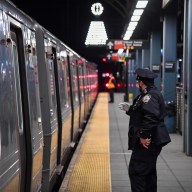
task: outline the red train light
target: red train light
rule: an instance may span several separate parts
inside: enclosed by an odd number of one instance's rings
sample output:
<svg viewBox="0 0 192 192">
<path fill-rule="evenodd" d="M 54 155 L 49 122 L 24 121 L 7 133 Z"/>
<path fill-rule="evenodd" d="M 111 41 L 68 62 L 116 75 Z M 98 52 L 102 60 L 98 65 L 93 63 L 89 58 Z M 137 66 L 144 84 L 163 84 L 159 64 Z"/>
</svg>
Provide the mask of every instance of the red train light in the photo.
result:
<svg viewBox="0 0 192 192">
<path fill-rule="evenodd" d="M 108 60 L 106 58 L 102 58 L 102 61 L 105 62 Z"/>
</svg>

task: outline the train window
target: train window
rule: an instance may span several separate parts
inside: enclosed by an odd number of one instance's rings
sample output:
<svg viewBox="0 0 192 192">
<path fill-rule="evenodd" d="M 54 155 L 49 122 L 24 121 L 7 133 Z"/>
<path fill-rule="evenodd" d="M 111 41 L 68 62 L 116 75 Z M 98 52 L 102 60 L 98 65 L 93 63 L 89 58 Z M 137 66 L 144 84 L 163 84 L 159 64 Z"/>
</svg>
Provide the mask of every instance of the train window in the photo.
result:
<svg viewBox="0 0 192 192">
<path fill-rule="evenodd" d="M 63 57 L 61 61 L 59 60 L 57 61 L 58 65 L 58 71 L 59 85 L 60 89 L 59 87 L 59 92 L 61 100 L 60 99 L 61 104 L 61 108 L 63 109 L 67 107 L 69 107 L 69 98 L 67 90 L 67 77 L 68 79 L 66 71 L 67 69 L 66 70 L 67 64 L 65 62 L 64 58 Z"/>
<path fill-rule="evenodd" d="M 18 122 L 19 132 L 22 133 L 23 133 L 23 117 L 21 97 L 20 82 L 19 67 L 17 54 L 18 54 L 16 45 L 14 43 L 13 46 L 13 62 L 15 65 L 14 69 L 15 75 L 16 84 L 15 82 L 16 90 L 16 96 L 17 106 L 18 118 Z"/>
<path fill-rule="evenodd" d="M 79 68 L 79 80 L 80 92 L 80 96 L 82 101 L 84 97 L 84 93 L 83 88 L 84 90 L 83 83 L 83 70 L 81 66 Z"/>
<path fill-rule="evenodd" d="M 86 65 L 84 70 L 85 70 L 84 78 L 85 88 L 85 95 L 88 91 L 88 80 L 87 75 L 88 77 L 88 72 L 86 67 Z"/>
<path fill-rule="evenodd" d="M 57 108 L 56 93 L 55 82 L 54 67 L 53 58 L 54 56 L 52 50 L 53 49 L 52 42 L 51 43 L 48 39 L 44 39 L 45 49 L 46 57 L 46 61 L 49 71 L 49 85 L 50 99 L 49 104 L 50 102 L 50 112 L 51 122 L 52 122 L 57 119 Z"/>
<path fill-rule="evenodd" d="M 70 99 L 70 85 L 69 78 L 70 80 L 69 75 L 68 61 L 66 57 L 65 62 L 65 72 L 66 80 L 67 80 L 65 85 L 66 87 L 67 92 L 65 93 L 69 96 L 66 98 L 68 98 L 66 102 L 66 105 L 69 106 L 71 102 Z"/>
<path fill-rule="evenodd" d="M 65 82 L 65 89 L 66 101 L 65 106 L 68 107 L 69 107 L 70 101 L 70 97 L 69 96 L 70 92 L 69 87 L 70 87 L 69 78 L 69 74 L 67 62 L 67 58 L 66 57 L 64 64 L 65 62 L 64 67 L 64 77 L 66 77 Z"/>
<path fill-rule="evenodd" d="M 72 86 L 73 98 L 75 102 L 78 102 L 78 93 L 77 78 L 77 70 L 75 65 L 72 65 Z"/>
<path fill-rule="evenodd" d="M 63 71 L 64 69 L 62 61 L 58 60 L 57 59 L 58 71 L 59 89 L 60 101 L 61 109 L 64 109 L 65 107 L 66 98 L 65 93 L 65 77 Z"/>
<path fill-rule="evenodd" d="M 26 72 L 27 82 L 28 90 L 29 104 L 30 118 L 30 122 L 32 129 L 35 129 L 38 127 L 38 119 L 40 116 L 40 112 L 39 112 L 37 107 L 38 105 L 38 99 L 36 98 L 39 98 L 38 86 L 37 81 L 38 83 L 37 59 L 35 54 L 34 56 L 31 52 L 30 54 L 26 54 Z M 35 130 L 34 130 L 34 134 L 35 134 Z"/>
<path fill-rule="evenodd" d="M 50 102 L 50 109 L 51 107 L 50 112 L 52 120 L 55 119 L 56 115 L 56 106 L 57 108 L 56 99 L 55 88 L 54 71 L 52 67 L 52 70 L 49 70 L 50 82 L 49 87 L 50 85 L 50 95 L 51 93 Z M 53 61 L 49 59 L 48 58 L 48 62 L 49 66 L 53 65 Z"/>
</svg>

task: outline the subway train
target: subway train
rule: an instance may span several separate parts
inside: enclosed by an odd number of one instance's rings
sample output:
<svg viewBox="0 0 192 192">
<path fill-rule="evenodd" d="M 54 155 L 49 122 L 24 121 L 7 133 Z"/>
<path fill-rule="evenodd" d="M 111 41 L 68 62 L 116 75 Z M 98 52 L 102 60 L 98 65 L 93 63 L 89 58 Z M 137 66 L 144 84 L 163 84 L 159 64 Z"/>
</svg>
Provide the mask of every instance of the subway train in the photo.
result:
<svg viewBox="0 0 192 192">
<path fill-rule="evenodd" d="M 46 192 L 53 191 L 59 179 L 62 175 L 67 167 L 67 163 L 79 141 L 97 97 L 98 91 L 98 82 L 97 65 L 83 58 L 57 38 L 32 18 L 20 10 L 11 2 L 7 0 L 0 0 L 0 191 L 7 192 L 35 192 L 39 191 Z"/>
</svg>

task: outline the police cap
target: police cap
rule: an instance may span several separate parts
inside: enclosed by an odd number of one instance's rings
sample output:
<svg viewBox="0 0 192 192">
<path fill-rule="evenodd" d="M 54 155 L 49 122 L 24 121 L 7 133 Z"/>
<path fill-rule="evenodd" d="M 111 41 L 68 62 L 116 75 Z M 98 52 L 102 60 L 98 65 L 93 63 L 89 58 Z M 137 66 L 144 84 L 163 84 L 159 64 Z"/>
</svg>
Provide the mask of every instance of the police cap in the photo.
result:
<svg viewBox="0 0 192 192">
<path fill-rule="evenodd" d="M 158 76 L 158 75 L 151 71 L 147 69 L 137 68 L 135 71 L 136 76 L 137 74 L 136 80 L 140 80 L 144 82 L 145 84 L 145 82 L 149 82 L 153 83 L 155 78 L 159 77 Z"/>
</svg>

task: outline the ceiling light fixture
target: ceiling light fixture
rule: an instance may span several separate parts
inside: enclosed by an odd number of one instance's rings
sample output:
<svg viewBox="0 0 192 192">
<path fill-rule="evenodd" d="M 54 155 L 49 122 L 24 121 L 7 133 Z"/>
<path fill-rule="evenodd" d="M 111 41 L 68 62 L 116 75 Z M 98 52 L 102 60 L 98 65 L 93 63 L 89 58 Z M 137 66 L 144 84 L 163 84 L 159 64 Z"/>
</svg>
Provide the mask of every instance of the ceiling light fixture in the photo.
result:
<svg viewBox="0 0 192 192">
<path fill-rule="evenodd" d="M 145 8 L 147 6 L 148 2 L 148 0 L 142 0 L 144 1 L 140 0 L 139 0 L 136 5 L 136 8 Z"/>
<path fill-rule="evenodd" d="M 139 21 L 139 20 L 141 16 L 134 16 L 134 14 L 131 18 L 131 21 Z"/>
<path fill-rule="evenodd" d="M 108 38 L 107 35 L 104 24 L 102 21 L 92 21 L 90 24 L 87 36 L 85 43 L 85 45 L 105 45 Z"/>
<path fill-rule="evenodd" d="M 127 28 L 124 35 L 123 40 L 129 40 L 134 32 L 135 29 L 144 11 L 144 9 L 147 5 L 148 4 L 148 0 L 138 0 L 134 11 Z"/>
<path fill-rule="evenodd" d="M 133 13 L 134 16 L 141 16 L 143 14 L 144 10 L 145 9 L 135 9 Z"/>
<path fill-rule="evenodd" d="M 108 39 L 104 23 L 103 21 L 91 21 L 88 31 L 85 43 L 85 45 L 90 46 L 88 45 L 95 46 L 105 46 L 106 42 Z M 102 14 L 104 9 L 101 3 L 94 3 L 91 8 L 92 13 L 97 17 Z"/>
</svg>

